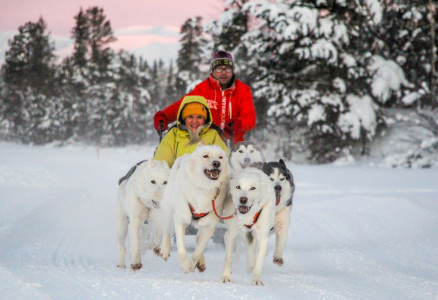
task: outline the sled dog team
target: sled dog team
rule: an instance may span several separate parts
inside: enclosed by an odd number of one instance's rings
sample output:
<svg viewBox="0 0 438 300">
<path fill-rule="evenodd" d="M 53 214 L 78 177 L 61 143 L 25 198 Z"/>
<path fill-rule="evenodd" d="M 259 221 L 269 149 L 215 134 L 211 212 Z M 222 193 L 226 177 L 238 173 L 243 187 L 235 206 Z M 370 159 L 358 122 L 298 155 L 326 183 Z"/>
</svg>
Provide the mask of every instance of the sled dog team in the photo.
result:
<svg viewBox="0 0 438 300">
<path fill-rule="evenodd" d="M 199 145 L 194 152 L 177 158 L 171 169 L 165 161 L 149 160 L 138 163 L 119 181 L 116 215 L 117 219 L 117 235 L 120 246 L 120 250 L 118 267 L 125 268 L 126 247 L 125 242 L 128 236 L 132 270 L 142 269 L 141 257 L 147 249 L 151 249 L 165 260 L 170 256 L 171 240 L 175 234 L 178 259 L 183 272 L 188 273 L 197 269 L 202 273 L 206 268 L 204 254 L 205 247 L 212 236 L 219 221 L 223 219 L 226 229 L 224 238 L 225 248 L 225 260 L 221 280 L 225 282 L 231 282 L 232 258 L 236 239 L 239 235 L 246 242 L 248 270 L 252 273 L 252 281 L 254 285 L 262 285 L 261 274 L 268 249 L 269 234 L 274 231 L 276 236 L 273 262 L 283 266 L 283 253 L 286 243 L 295 186 L 292 175 L 282 159 L 278 162 L 266 162 L 260 149 L 253 142 L 242 142 L 234 146 L 229 156 L 217 145 Z M 185 228 L 192 223 L 197 229 L 195 251 L 189 256 L 185 244 Z"/>
</svg>

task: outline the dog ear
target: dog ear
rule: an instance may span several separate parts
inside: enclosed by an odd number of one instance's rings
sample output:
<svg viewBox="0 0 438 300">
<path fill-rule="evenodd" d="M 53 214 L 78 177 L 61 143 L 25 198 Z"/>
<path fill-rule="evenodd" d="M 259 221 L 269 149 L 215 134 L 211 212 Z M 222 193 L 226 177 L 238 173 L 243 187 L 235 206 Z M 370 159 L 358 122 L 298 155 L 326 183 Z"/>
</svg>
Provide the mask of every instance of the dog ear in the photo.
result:
<svg viewBox="0 0 438 300">
<path fill-rule="evenodd" d="M 148 160 L 148 165 L 151 167 L 155 167 L 156 163 L 156 161 L 152 159 Z"/>
<path fill-rule="evenodd" d="M 286 165 L 284 161 L 282 160 L 284 159 L 280 159 L 279 161 L 280 165 L 283 165 L 281 166 L 286 167 Z"/>
<path fill-rule="evenodd" d="M 198 148 L 200 146 L 204 146 L 205 145 L 202 141 L 201 139 L 198 143 Z"/>
</svg>

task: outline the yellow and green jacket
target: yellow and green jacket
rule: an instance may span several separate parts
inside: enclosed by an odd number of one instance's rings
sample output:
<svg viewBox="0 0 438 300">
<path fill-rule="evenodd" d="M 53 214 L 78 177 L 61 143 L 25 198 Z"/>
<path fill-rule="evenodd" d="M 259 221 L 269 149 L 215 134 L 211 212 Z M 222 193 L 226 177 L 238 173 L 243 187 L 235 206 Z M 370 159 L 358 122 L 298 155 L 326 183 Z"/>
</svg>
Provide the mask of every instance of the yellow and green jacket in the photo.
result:
<svg viewBox="0 0 438 300">
<path fill-rule="evenodd" d="M 154 155 L 154 160 L 165 160 L 171 168 L 177 158 L 185 154 L 189 154 L 195 151 L 198 145 L 198 143 L 189 144 L 190 140 L 190 135 L 188 129 L 184 129 L 182 121 L 180 117 L 183 107 L 189 103 L 195 102 L 203 104 L 207 109 L 207 118 L 205 124 L 207 125 L 200 131 L 200 141 L 205 145 L 217 145 L 223 149 L 228 156 L 228 149 L 225 143 L 222 139 L 217 130 L 210 128 L 212 123 L 212 117 L 210 109 L 204 97 L 200 96 L 186 96 L 181 103 L 177 116 L 177 126 L 171 128 L 162 140 L 157 149 Z"/>
</svg>

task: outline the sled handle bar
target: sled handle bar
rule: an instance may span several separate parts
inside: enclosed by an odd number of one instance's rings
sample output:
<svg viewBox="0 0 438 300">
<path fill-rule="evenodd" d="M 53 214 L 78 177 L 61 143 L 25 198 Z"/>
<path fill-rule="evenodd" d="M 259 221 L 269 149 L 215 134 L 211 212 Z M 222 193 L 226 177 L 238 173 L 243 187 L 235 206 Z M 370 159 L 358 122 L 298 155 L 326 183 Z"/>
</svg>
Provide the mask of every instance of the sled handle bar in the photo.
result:
<svg viewBox="0 0 438 300">
<path fill-rule="evenodd" d="M 164 120 L 160 120 L 160 125 L 158 133 L 159 135 L 159 140 L 161 143 L 163 131 L 164 126 L 163 121 Z"/>
</svg>

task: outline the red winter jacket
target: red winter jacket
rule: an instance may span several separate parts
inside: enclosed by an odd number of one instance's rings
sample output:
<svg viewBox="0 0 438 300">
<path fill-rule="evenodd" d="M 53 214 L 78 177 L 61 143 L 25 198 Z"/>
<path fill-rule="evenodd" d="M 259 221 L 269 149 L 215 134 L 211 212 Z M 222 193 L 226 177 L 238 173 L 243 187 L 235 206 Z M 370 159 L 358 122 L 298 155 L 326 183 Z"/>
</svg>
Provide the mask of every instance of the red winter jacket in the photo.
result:
<svg viewBox="0 0 438 300">
<path fill-rule="evenodd" d="M 208 104 L 212 114 L 213 119 L 213 123 L 220 127 L 224 132 L 228 139 L 230 135 L 230 127 L 227 125 L 233 120 L 233 144 L 244 141 L 244 134 L 255 127 L 256 121 L 256 115 L 250 87 L 236 79 L 230 88 L 222 91 L 220 84 L 211 74 L 207 79 L 197 85 L 188 95 L 200 95 L 206 98 Z M 162 111 L 166 116 L 168 123 L 175 122 L 178 110 L 181 102 L 184 96 L 180 100 L 167 107 Z"/>
</svg>

